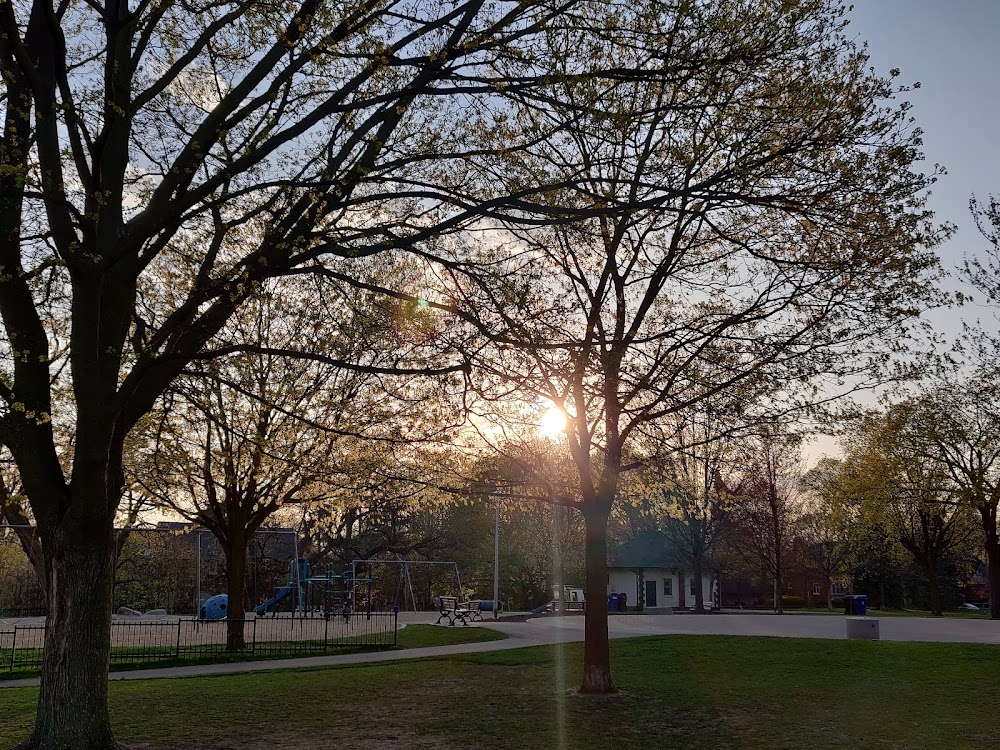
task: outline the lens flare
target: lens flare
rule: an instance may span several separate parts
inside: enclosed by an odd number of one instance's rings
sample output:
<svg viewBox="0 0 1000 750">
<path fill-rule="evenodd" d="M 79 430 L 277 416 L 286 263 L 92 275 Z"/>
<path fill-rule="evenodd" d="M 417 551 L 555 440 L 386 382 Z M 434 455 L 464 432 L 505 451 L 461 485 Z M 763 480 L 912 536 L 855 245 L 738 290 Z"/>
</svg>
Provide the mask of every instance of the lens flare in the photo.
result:
<svg viewBox="0 0 1000 750">
<path fill-rule="evenodd" d="M 540 437 L 552 440 L 556 440 L 564 434 L 566 429 L 566 415 L 561 409 L 553 406 L 542 413 L 538 421 L 538 433 Z"/>
</svg>

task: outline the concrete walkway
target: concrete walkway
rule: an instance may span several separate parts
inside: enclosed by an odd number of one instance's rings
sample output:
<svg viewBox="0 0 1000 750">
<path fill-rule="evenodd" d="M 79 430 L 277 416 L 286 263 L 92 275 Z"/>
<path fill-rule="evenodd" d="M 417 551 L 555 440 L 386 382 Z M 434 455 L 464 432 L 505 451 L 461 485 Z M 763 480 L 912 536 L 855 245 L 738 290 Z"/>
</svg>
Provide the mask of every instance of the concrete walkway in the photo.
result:
<svg viewBox="0 0 1000 750">
<path fill-rule="evenodd" d="M 584 640 L 584 620 L 582 616 L 536 618 L 523 622 L 487 622 L 476 627 L 491 627 L 508 635 L 507 640 L 391 651 L 310 657 L 293 659 L 211 664 L 115 672 L 108 674 L 111 680 L 135 680 L 233 674 L 282 669 L 298 669 L 440 657 L 456 654 L 486 652 Z M 703 616 L 687 615 L 626 615 L 609 617 L 609 634 L 613 638 L 679 634 L 846 639 L 844 617 L 823 615 L 716 614 Z M 1000 644 L 1000 621 L 952 618 L 885 617 L 880 619 L 881 640 Z M 0 688 L 30 687 L 39 685 L 38 677 L 30 679 L 0 681 Z M 406 623 L 433 622 L 435 614 L 416 613 L 400 616 Z"/>
<path fill-rule="evenodd" d="M 609 630 L 612 638 L 671 634 L 716 635 L 846 639 L 845 617 L 838 615 L 791 614 L 780 616 L 769 614 L 715 614 L 702 616 L 685 614 L 681 615 L 636 615 L 612 616 L 609 620 Z M 954 642 L 1000 644 L 1000 621 L 979 619 L 904 617 L 884 617 L 879 619 L 881 640 L 895 641 Z M 583 640 L 584 617 L 540 618 L 521 623 L 502 624 L 496 627 L 506 632 L 518 626 L 533 635 L 556 630 L 562 640 Z"/>
</svg>

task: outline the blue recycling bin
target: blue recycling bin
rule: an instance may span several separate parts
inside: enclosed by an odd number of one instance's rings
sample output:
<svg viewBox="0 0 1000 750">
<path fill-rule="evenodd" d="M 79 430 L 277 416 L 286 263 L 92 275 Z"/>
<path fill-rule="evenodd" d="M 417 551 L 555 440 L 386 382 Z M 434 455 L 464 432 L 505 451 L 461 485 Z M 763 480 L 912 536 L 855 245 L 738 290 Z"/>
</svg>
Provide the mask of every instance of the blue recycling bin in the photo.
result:
<svg viewBox="0 0 1000 750">
<path fill-rule="evenodd" d="M 617 594 L 607 594 L 607 600 L 608 612 L 618 612 L 619 608 L 618 603 L 619 603 L 619 599 Z"/>
<path fill-rule="evenodd" d="M 863 616 L 867 614 L 868 602 L 868 597 L 865 595 L 854 595 L 851 599 L 851 614 L 856 615 L 861 615 Z"/>
</svg>

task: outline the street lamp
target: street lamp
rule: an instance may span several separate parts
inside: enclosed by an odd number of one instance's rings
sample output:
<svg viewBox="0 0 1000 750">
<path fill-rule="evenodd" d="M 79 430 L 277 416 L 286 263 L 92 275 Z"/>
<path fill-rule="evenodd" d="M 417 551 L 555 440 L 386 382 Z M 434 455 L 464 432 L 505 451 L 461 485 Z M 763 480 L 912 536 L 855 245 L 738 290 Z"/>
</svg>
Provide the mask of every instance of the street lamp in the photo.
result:
<svg viewBox="0 0 1000 750">
<path fill-rule="evenodd" d="M 494 565 L 493 588 L 493 608 L 494 620 L 497 620 L 499 616 L 499 535 L 500 513 L 500 499 L 498 495 L 494 495 L 495 505 L 495 522 L 494 545 Z"/>
</svg>

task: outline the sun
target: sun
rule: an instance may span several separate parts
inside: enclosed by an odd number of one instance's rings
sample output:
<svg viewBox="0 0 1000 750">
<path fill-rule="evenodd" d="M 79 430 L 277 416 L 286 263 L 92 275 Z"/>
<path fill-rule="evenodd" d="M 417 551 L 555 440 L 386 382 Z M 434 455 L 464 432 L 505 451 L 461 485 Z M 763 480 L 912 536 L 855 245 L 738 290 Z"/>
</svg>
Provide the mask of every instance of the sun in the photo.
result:
<svg viewBox="0 0 1000 750">
<path fill-rule="evenodd" d="M 542 413 L 538 421 L 538 433 L 540 437 L 555 440 L 565 434 L 566 426 L 566 414 L 559 407 L 552 406 Z"/>
</svg>

